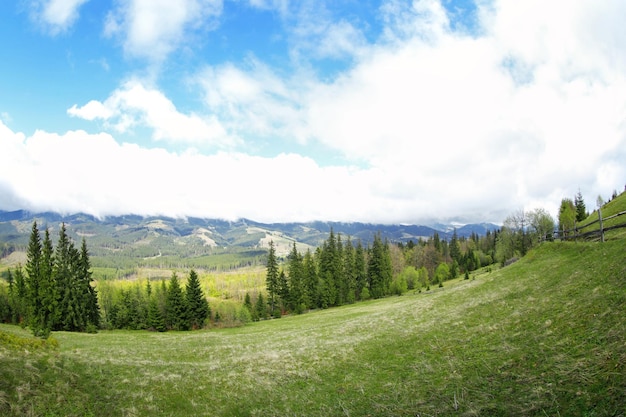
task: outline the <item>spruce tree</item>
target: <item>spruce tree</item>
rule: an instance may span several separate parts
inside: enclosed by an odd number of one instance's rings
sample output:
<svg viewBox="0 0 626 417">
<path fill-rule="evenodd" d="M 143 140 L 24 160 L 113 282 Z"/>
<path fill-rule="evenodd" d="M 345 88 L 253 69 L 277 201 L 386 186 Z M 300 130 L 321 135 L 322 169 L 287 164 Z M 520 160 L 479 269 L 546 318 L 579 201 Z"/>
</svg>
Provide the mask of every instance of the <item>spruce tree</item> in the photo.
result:
<svg viewBox="0 0 626 417">
<path fill-rule="evenodd" d="M 453 235 L 450 242 L 449 247 L 449 253 L 452 260 L 455 261 L 459 262 L 461 258 L 461 252 L 456 228 L 454 228 Z"/>
<path fill-rule="evenodd" d="M 26 312 L 28 307 L 27 302 L 27 288 L 23 272 L 21 267 L 19 264 L 13 273 L 9 269 L 9 292 L 11 311 L 11 322 L 14 324 L 18 324 L 22 326 L 26 326 Z"/>
<path fill-rule="evenodd" d="M 355 258 L 354 262 L 355 274 L 355 284 L 356 286 L 355 291 L 356 299 L 359 300 L 363 299 L 361 295 L 363 289 L 368 289 L 368 299 L 369 297 L 369 293 L 367 271 L 367 264 L 365 256 L 366 252 L 360 240 L 359 239 L 355 252 Z"/>
<path fill-rule="evenodd" d="M 78 274 L 77 278 L 82 300 L 81 299 L 82 306 L 81 310 L 84 311 L 85 316 L 83 320 L 90 329 L 92 331 L 100 327 L 100 311 L 98 303 L 98 298 L 96 289 L 91 285 L 92 279 L 91 265 L 85 239 L 83 237 L 82 241 L 78 264 Z"/>
<path fill-rule="evenodd" d="M 206 320 L 209 316 L 210 311 L 208 303 L 201 287 L 197 273 L 191 268 L 186 286 L 186 298 L 188 307 L 190 324 L 192 329 L 198 329 L 203 327 Z"/>
<path fill-rule="evenodd" d="M 60 228 L 58 244 L 55 250 L 53 275 L 56 283 L 57 289 L 58 312 L 59 316 L 55 328 L 57 330 L 76 331 L 85 330 L 86 326 L 84 299 L 82 296 L 83 292 L 79 283 L 78 273 L 80 260 L 80 255 L 70 240 L 66 230 L 64 222 Z"/>
<path fill-rule="evenodd" d="M 579 189 L 578 192 L 575 197 L 574 202 L 574 203 L 576 210 L 576 222 L 580 222 L 586 219 L 587 217 L 586 207 L 581 193 Z"/>
<path fill-rule="evenodd" d="M 256 303 L 255 304 L 256 316 L 260 319 L 266 319 L 268 316 L 267 309 L 267 305 L 265 301 L 265 296 L 264 298 L 263 293 L 259 292 Z"/>
<path fill-rule="evenodd" d="M 370 257 L 368 263 L 367 273 L 369 285 L 369 291 L 372 298 L 379 298 L 388 295 L 392 279 L 392 265 L 389 245 L 388 241 L 383 242 L 379 232 L 374 238 L 373 246 L 370 251 Z"/>
<path fill-rule="evenodd" d="M 173 272 L 167 289 L 166 308 L 166 313 L 165 318 L 167 327 L 174 330 L 188 330 L 190 326 L 188 307 L 181 287 L 177 276 L 175 272 Z"/>
<path fill-rule="evenodd" d="M 157 302 L 156 297 L 150 297 L 149 305 L 148 310 L 147 324 L 149 329 L 155 331 L 162 332 L 166 331 L 166 327 L 164 319 L 161 310 L 160 310 Z"/>
<path fill-rule="evenodd" d="M 347 291 L 346 288 L 347 287 L 345 279 L 344 260 L 344 249 L 340 233 L 338 234 L 336 240 L 336 255 L 334 261 L 333 269 L 334 273 L 333 274 L 335 285 L 336 290 L 335 301 L 335 305 L 341 305 L 345 304 Z"/>
<path fill-rule="evenodd" d="M 304 286 L 306 294 L 306 299 L 308 303 L 307 307 L 311 308 L 319 306 L 319 283 L 316 262 L 310 250 L 307 250 L 303 259 L 304 279 L 305 281 Z"/>
<path fill-rule="evenodd" d="M 331 227 L 328 239 L 324 243 L 320 252 L 319 263 L 320 293 L 321 303 L 323 308 L 336 305 L 337 301 L 337 283 L 340 278 L 341 270 L 341 263 L 338 254 L 337 247 L 337 243 L 333 229 Z"/>
<path fill-rule="evenodd" d="M 344 266 L 343 271 L 343 278 L 341 281 L 340 291 L 342 292 L 342 299 L 348 303 L 353 303 L 356 299 L 356 281 L 355 258 L 355 250 L 349 237 L 344 246 L 343 255 Z"/>
<path fill-rule="evenodd" d="M 251 297 L 248 291 L 245 293 L 244 302 L 244 308 L 246 308 L 250 314 L 251 317 L 253 321 L 258 321 L 258 317 L 254 308 L 252 304 Z"/>
<path fill-rule="evenodd" d="M 289 279 L 289 291 L 290 301 L 289 299 L 290 308 L 297 313 L 302 313 L 306 307 L 308 303 L 304 286 L 304 271 L 302 255 L 297 250 L 295 242 L 293 242 L 292 249 L 288 256 L 288 264 L 287 264 Z"/>
<path fill-rule="evenodd" d="M 42 302 L 44 310 L 42 313 L 45 324 L 48 323 L 50 329 L 54 328 L 59 316 L 58 309 L 58 304 L 57 287 L 55 282 L 53 273 L 54 269 L 54 251 L 48 228 L 46 228 L 44 234 L 42 245 L 41 276 L 41 282 Z"/>
<path fill-rule="evenodd" d="M 281 308 L 274 311 L 272 313 L 274 317 L 280 317 L 285 310 L 290 299 L 290 290 L 286 275 L 283 269 L 281 269 L 279 274 L 278 283 L 278 292 L 280 303 Z"/>
<path fill-rule="evenodd" d="M 26 312 L 27 322 L 35 336 L 40 336 L 47 337 L 51 330 L 49 324 L 45 322 L 43 314 L 45 310 L 43 306 L 43 296 L 41 288 L 41 279 L 42 247 L 39 231 L 37 227 L 37 223 L 33 221 L 27 252 L 27 256 L 25 268 L 26 274 L 26 291 L 27 308 Z"/>
<path fill-rule="evenodd" d="M 267 271 L 266 276 L 266 286 L 268 294 L 268 300 L 271 312 L 273 312 L 275 308 L 278 297 L 279 287 L 279 278 L 278 263 L 275 250 L 274 242 L 270 240 L 269 246 L 269 250 L 266 267 Z"/>
<path fill-rule="evenodd" d="M 380 234 L 376 234 L 370 252 L 370 258 L 368 264 L 368 279 L 371 298 L 380 298 L 385 295 L 384 280 L 383 272 L 384 268 L 384 246 L 381 239 Z"/>
</svg>

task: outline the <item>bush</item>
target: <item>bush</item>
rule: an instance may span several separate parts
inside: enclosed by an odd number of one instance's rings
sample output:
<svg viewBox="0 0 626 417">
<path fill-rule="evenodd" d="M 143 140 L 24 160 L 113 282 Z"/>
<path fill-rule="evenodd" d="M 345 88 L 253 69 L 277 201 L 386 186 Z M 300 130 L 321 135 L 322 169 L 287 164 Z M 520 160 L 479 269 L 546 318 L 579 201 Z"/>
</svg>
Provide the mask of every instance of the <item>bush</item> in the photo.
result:
<svg viewBox="0 0 626 417">
<path fill-rule="evenodd" d="M 370 293 L 367 287 L 364 287 L 361 292 L 361 300 L 367 300 L 371 298 Z"/>
</svg>

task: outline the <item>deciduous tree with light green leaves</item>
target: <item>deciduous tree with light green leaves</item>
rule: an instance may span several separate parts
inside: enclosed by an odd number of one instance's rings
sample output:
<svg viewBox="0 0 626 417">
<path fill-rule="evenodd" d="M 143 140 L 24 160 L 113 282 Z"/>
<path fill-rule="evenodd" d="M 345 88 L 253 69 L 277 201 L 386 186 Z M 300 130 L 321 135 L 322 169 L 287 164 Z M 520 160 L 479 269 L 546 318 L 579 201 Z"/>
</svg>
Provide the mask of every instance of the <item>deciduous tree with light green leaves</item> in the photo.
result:
<svg viewBox="0 0 626 417">
<path fill-rule="evenodd" d="M 572 234 L 567 232 L 570 231 L 574 228 L 576 221 L 576 208 L 573 201 L 570 199 L 566 198 L 561 201 L 561 204 L 559 210 L 559 215 L 558 219 L 559 223 L 559 230 L 565 235 Z"/>
</svg>

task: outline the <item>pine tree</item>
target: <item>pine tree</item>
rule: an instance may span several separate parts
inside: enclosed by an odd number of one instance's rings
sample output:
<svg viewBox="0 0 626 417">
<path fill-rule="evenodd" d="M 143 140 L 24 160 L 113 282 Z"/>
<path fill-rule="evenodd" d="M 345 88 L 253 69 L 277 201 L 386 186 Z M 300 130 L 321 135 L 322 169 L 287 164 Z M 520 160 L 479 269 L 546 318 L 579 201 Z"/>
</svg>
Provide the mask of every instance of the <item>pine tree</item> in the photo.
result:
<svg viewBox="0 0 626 417">
<path fill-rule="evenodd" d="M 256 316 L 260 319 L 266 319 L 268 315 L 267 310 L 267 305 L 265 301 L 265 296 L 264 298 L 263 293 L 259 292 L 256 303 L 255 304 Z"/>
<path fill-rule="evenodd" d="M 342 241 L 340 233 L 338 234 L 336 240 L 336 254 L 334 259 L 333 270 L 333 277 L 335 289 L 335 300 L 334 305 L 341 305 L 345 304 L 346 300 L 344 296 L 346 295 L 346 285 L 344 272 L 344 250 Z"/>
<path fill-rule="evenodd" d="M 304 273 L 303 260 L 301 255 L 297 250 L 295 242 L 293 242 L 292 249 L 288 256 L 288 264 L 287 264 L 289 279 L 289 291 L 290 301 L 289 299 L 290 308 L 297 313 L 302 313 L 308 304 L 306 297 L 306 293 L 304 289 Z"/>
<path fill-rule="evenodd" d="M 576 195 L 574 200 L 574 204 L 576 209 L 576 222 L 580 222 L 586 219 L 587 217 L 586 207 L 584 202 L 583 197 L 579 189 L 577 194 Z"/>
<path fill-rule="evenodd" d="M 308 302 L 307 308 L 311 308 L 319 306 L 319 283 L 316 262 L 310 250 L 307 250 L 303 258 L 304 278 L 305 282 L 306 298 Z"/>
<path fill-rule="evenodd" d="M 11 322 L 14 324 L 18 324 L 24 326 L 26 325 L 26 312 L 28 307 L 27 302 L 27 288 L 23 272 L 21 267 L 19 264 L 13 273 L 9 269 L 9 299 L 11 311 Z"/>
<path fill-rule="evenodd" d="M 186 285 L 186 296 L 189 313 L 190 322 L 192 329 L 202 328 L 210 312 L 208 303 L 201 287 L 197 273 L 192 269 L 189 274 L 189 278 Z"/>
<path fill-rule="evenodd" d="M 249 292 L 245 292 L 244 303 L 244 308 L 246 308 L 250 314 L 251 317 L 253 321 L 258 321 L 258 317 L 254 308 L 253 307 L 251 299 Z"/>
<path fill-rule="evenodd" d="M 58 319 L 54 330 L 78 331 L 86 329 L 85 310 L 82 301 L 81 291 L 77 274 L 80 256 L 67 235 L 65 224 L 62 224 L 59 234 L 59 238 L 55 252 L 53 276 L 57 286 L 58 308 Z"/>
<path fill-rule="evenodd" d="M 41 288 L 41 281 L 42 245 L 37 223 L 33 221 L 30 238 L 27 251 L 27 258 L 25 267 L 26 275 L 26 287 L 27 291 L 26 296 L 27 303 L 26 320 L 32 331 L 35 336 L 40 336 L 47 337 L 51 330 L 49 324 L 45 322 L 43 314 L 45 310 L 43 304 L 43 296 Z"/>
<path fill-rule="evenodd" d="M 58 311 L 58 299 L 57 288 L 54 277 L 54 251 L 48 228 L 46 228 L 44 234 L 42 245 L 41 276 L 41 282 L 42 302 L 44 310 L 42 313 L 44 322 L 49 324 L 50 329 L 54 328 L 59 316 Z"/>
<path fill-rule="evenodd" d="M 356 293 L 356 299 L 359 300 L 363 299 L 361 294 L 364 288 L 368 290 L 368 299 L 369 297 L 369 293 L 367 271 L 367 264 L 365 256 L 365 250 L 362 245 L 361 241 L 359 239 L 355 252 L 355 259 L 354 263 L 355 267 Z"/>
<path fill-rule="evenodd" d="M 91 285 L 92 279 L 91 265 L 85 239 L 83 237 L 82 241 L 78 264 L 78 270 L 77 283 L 80 287 L 82 308 L 81 309 L 84 313 L 85 316 L 83 320 L 90 329 L 92 331 L 100 327 L 100 309 L 98 303 L 98 298 L 96 289 Z"/>
<path fill-rule="evenodd" d="M 189 319 L 188 308 L 184 295 L 177 276 L 174 271 L 167 287 L 166 312 L 165 318 L 167 327 L 174 330 L 188 330 L 190 325 Z"/>
<path fill-rule="evenodd" d="M 280 317 L 285 310 L 290 299 L 290 290 L 286 275 L 283 269 L 281 269 L 279 274 L 278 283 L 278 292 L 281 308 L 274 311 L 272 313 L 274 317 Z"/>
<path fill-rule="evenodd" d="M 338 299 L 337 292 L 337 283 L 340 278 L 341 270 L 341 263 L 338 254 L 337 247 L 337 243 L 333 229 L 331 227 L 328 239 L 324 243 L 320 252 L 319 263 L 320 294 L 322 307 L 328 307 L 336 305 Z"/>
<path fill-rule="evenodd" d="M 459 262 L 461 258 L 461 252 L 456 228 L 454 228 L 453 235 L 450 242 L 449 246 L 449 250 L 450 256 L 453 261 L 455 261 Z"/>
<path fill-rule="evenodd" d="M 392 271 L 391 261 L 388 244 L 387 242 L 383 243 L 380 234 L 376 234 L 374 240 L 368 265 L 368 276 L 371 298 L 378 298 L 382 297 L 388 293 L 391 281 Z"/>
<path fill-rule="evenodd" d="M 349 303 L 353 303 L 356 299 L 356 281 L 355 258 L 355 249 L 349 237 L 344 246 L 343 255 L 344 266 L 343 271 L 343 278 L 341 287 L 342 297 L 343 301 Z"/>
<path fill-rule="evenodd" d="M 266 280 L 266 286 L 268 293 L 268 300 L 271 312 L 273 312 L 276 306 L 278 296 L 279 286 L 279 278 L 278 263 L 275 250 L 274 242 L 270 240 L 269 247 L 269 251 L 268 255 L 266 269 L 267 267 Z"/>
<path fill-rule="evenodd" d="M 150 297 L 147 320 L 148 328 L 155 331 L 162 332 L 166 331 L 166 327 L 164 319 L 161 310 L 160 310 L 157 302 L 156 297 Z"/>
</svg>

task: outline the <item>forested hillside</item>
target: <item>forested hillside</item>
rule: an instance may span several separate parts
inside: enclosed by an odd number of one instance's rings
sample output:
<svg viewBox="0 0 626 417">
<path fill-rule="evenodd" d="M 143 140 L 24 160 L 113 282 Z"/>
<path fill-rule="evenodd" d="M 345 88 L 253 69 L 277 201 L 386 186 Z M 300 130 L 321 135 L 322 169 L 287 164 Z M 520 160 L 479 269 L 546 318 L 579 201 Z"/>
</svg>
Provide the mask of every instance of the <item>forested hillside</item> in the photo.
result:
<svg viewBox="0 0 626 417">
<path fill-rule="evenodd" d="M 443 230 L 417 225 L 395 225 L 325 222 L 264 224 L 248 220 L 228 221 L 213 219 L 128 216 L 113 216 L 100 219 L 85 214 L 63 215 L 52 213 L 41 213 L 35 214 L 23 211 L 10 212 L 0 212 L 0 254 L 7 263 L 22 261 L 18 254 L 25 253 L 31 226 L 34 221 L 56 234 L 62 222 L 66 225 L 68 236 L 79 242 L 84 236 L 88 241 L 96 278 L 109 277 L 115 278 L 135 274 L 138 268 L 191 268 L 223 271 L 263 264 L 270 240 L 274 242 L 279 257 L 286 257 L 295 241 L 301 252 L 318 247 L 328 238 L 331 229 L 355 242 L 361 241 L 363 245 L 371 244 L 377 234 L 390 241 L 403 243 L 431 238 L 437 233 L 444 241 L 452 236 L 452 227 L 440 226 Z M 459 237 L 482 236 L 497 229 L 492 223 L 460 226 L 456 232 Z"/>
</svg>

